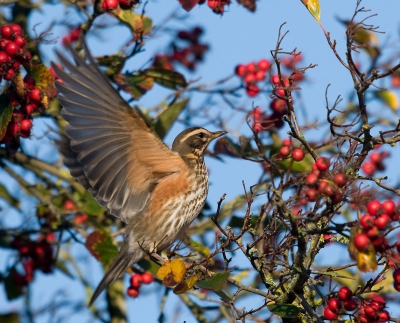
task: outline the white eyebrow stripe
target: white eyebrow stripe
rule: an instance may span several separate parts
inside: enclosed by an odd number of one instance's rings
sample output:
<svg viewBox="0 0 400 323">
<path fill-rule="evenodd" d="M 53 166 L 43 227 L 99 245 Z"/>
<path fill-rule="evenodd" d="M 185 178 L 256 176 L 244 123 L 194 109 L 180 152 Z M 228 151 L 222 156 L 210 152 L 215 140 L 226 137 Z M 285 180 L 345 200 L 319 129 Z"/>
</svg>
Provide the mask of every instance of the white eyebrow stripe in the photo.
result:
<svg viewBox="0 0 400 323">
<path fill-rule="evenodd" d="M 181 138 L 179 142 L 181 143 L 185 141 L 190 137 L 194 135 L 198 134 L 202 132 L 204 133 L 205 132 L 209 132 L 204 130 L 206 129 L 197 129 L 195 130 L 190 132 L 183 137 Z"/>
</svg>

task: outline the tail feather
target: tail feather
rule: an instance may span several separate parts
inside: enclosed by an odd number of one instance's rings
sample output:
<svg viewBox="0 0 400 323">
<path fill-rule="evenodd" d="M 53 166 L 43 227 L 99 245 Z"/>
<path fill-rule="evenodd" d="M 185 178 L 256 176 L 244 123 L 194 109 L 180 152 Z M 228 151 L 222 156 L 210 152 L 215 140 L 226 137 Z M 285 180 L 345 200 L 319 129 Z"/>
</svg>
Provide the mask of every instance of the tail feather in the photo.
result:
<svg viewBox="0 0 400 323">
<path fill-rule="evenodd" d="M 136 262 L 140 260 L 143 256 L 143 252 L 140 250 L 128 251 L 128 245 L 125 241 L 119 253 L 110 266 L 95 291 L 89 303 L 89 307 L 91 306 L 104 289 L 105 289 L 117 279 L 122 273 Z"/>
</svg>

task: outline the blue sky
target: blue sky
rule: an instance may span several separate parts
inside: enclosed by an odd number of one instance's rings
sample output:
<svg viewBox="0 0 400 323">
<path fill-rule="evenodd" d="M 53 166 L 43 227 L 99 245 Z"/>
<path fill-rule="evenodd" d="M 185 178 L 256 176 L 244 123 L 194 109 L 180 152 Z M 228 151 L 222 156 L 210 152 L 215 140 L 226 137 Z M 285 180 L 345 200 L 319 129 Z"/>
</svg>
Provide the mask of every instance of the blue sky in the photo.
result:
<svg viewBox="0 0 400 323">
<path fill-rule="evenodd" d="M 301 106 L 306 109 L 299 114 L 307 117 L 308 121 L 325 118 L 325 88 L 330 83 L 330 97 L 332 101 L 339 95 L 348 96 L 352 88 L 352 78 L 336 59 L 328 46 L 322 30 L 300 1 L 257 1 L 257 13 L 250 13 L 233 1 L 226 13 L 221 17 L 212 13 L 206 5 L 196 7 L 188 14 L 178 7 L 178 2 L 173 0 L 149 1 L 146 8 L 146 14 L 153 19 L 155 26 L 166 19 L 175 10 L 187 19 L 176 22 L 170 22 L 170 26 L 182 29 L 198 25 L 204 27 L 205 33 L 202 39 L 211 46 L 205 60 L 194 74 L 185 74 L 188 79 L 201 78 L 199 82 L 204 83 L 216 81 L 232 74 L 235 66 L 239 63 L 246 63 L 263 58 L 271 59 L 270 50 L 275 47 L 279 26 L 286 21 L 284 29 L 290 31 L 283 43 L 284 50 L 290 51 L 295 48 L 302 52 L 304 65 L 319 64 L 316 68 L 309 70 L 306 75 L 308 82 L 304 82 L 301 94 Z M 210 170 L 210 189 L 208 201 L 215 210 L 218 199 L 226 192 L 228 200 L 243 192 L 242 181 L 248 186 L 256 184 L 261 174 L 261 168 L 257 164 L 225 157 L 223 162 L 208 158 L 206 162 Z M 365 0 L 362 5 L 379 15 L 371 19 L 371 23 L 379 26 L 386 34 L 378 35 L 380 43 L 390 52 L 398 51 L 399 23 L 400 1 L 385 1 Z M 70 280 L 60 273 L 52 275 L 37 275 L 37 282 L 32 290 L 32 298 L 37 309 L 54 297 L 73 299 L 77 293 L 80 299 L 85 299 L 85 291 L 78 282 Z M 330 32 L 332 38 L 338 40 L 337 51 L 343 58 L 345 50 L 344 26 L 338 19 L 349 19 L 353 13 L 357 1 L 341 0 L 321 0 L 321 20 L 326 30 Z M 158 317 L 158 306 L 164 290 L 156 284 L 143 288 L 143 294 L 140 298 L 128 301 L 130 322 L 156 322 Z M 116 27 L 101 33 L 101 39 L 93 36 L 88 41 L 94 55 L 112 54 L 129 40 L 129 30 L 124 27 Z M 31 27 L 40 22 L 44 22 L 36 27 L 39 32 L 45 30 L 51 20 L 66 17 L 69 22 L 80 22 L 83 18 L 70 13 L 65 14 L 61 5 L 53 6 L 46 5 L 42 13 L 37 12 L 32 16 Z M 141 67 L 156 53 L 164 50 L 171 38 L 167 35 L 151 38 L 146 45 L 146 51 L 132 59 L 127 69 L 133 70 Z M 100 266 L 96 262 L 82 246 L 74 246 L 70 252 L 75 256 L 81 257 L 86 264 L 85 270 L 90 270 L 90 283 L 95 287 L 101 278 Z M 174 296 L 169 298 L 166 307 L 167 322 L 194 322 L 194 320 Z M 47 160 L 57 161 L 51 149 L 39 148 L 37 139 L 25 141 L 26 150 Z M 158 87 L 154 91 L 150 91 L 139 103 L 142 108 L 157 105 L 169 91 Z M 250 110 L 253 103 L 266 108 L 271 100 L 266 96 L 261 95 L 253 99 L 242 97 L 236 101 Z M 233 121 L 227 126 L 231 137 L 241 133 L 249 133 L 245 126 L 238 127 L 243 116 L 231 116 Z M 0 313 L 22 308 L 23 304 L 20 300 L 8 303 L 0 290 Z M 35 133 L 38 138 L 48 125 L 48 121 L 35 120 Z M 73 316 L 63 322 L 87 322 L 90 316 L 81 313 Z M 230 115 L 229 109 L 217 100 L 212 112 Z M 53 45 L 43 45 L 49 60 L 54 58 L 53 47 L 61 48 L 60 43 Z M 176 126 L 165 139 L 169 145 L 182 127 Z M 54 28 L 54 37 L 65 35 L 68 31 L 61 25 Z M 11 215 L 1 212 L 0 216 L 4 218 L 6 223 L 15 224 L 15 220 L 9 219 Z M 32 212 L 32 201 L 25 201 L 26 213 Z M 201 97 L 195 97 L 193 106 L 201 103 Z M 384 110 L 392 118 L 398 118 L 395 114 Z M 398 172 L 394 165 L 389 167 L 390 171 Z M 231 84 L 239 84 L 238 79 L 233 79 Z M 174 317 L 182 307 L 180 316 Z M 105 16 L 103 22 L 111 22 Z M 380 109 L 374 102 L 373 108 Z M 282 133 L 286 132 L 288 128 L 283 128 Z M 59 294 L 62 289 L 66 294 Z M 254 304 L 246 304 L 249 308 Z M 14 192 L 18 193 L 14 186 Z"/>
</svg>

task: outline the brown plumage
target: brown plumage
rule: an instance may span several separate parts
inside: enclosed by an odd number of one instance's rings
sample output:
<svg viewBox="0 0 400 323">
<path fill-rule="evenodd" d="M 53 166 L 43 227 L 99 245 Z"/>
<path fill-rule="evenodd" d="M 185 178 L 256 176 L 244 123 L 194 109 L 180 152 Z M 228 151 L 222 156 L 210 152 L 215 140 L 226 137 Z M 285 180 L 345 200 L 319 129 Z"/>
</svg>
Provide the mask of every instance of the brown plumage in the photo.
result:
<svg viewBox="0 0 400 323">
<path fill-rule="evenodd" d="M 69 124 L 65 129 L 70 138 L 64 138 L 60 144 L 60 151 L 64 156 L 64 162 L 72 174 L 92 195 L 100 204 L 107 207 L 111 213 L 127 223 L 126 235 L 119 253 L 110 266 L 93 295 L 89 305 L 94 302 L 101 292 L 129 267 L 142 258 L 146 252 L 160 251 L 171 245 L 184 231 L 200 212 L 205 202 L 208 191 L 208 177 L 203 157 L 204 152 L 210 142 L 227 132 L 214 132 L 198 127 L 188 129 L 179 134 L 174 141 L 172 150 L 167 147 L 142 117 L 140 111 L 131 107 L 125 102 L 100 71 L 85 46 L 88 63 L 71 49 L 75 64 L 71 64 L 64 56 L 58 53 L 59 60 L 69 70 L 69 74 L 53 64 L 54 69 L 61 82 L 57 82 L 56 86 L 59 92 L 59 100 L 63 108 L 61 114 Z"/>
</svg>

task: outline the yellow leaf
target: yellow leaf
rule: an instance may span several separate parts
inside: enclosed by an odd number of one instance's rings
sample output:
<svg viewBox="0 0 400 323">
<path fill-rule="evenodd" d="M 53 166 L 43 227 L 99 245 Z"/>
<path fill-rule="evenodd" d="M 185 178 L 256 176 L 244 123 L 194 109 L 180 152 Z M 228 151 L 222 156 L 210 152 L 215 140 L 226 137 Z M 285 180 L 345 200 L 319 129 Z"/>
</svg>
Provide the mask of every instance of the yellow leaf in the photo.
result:
<svg viewBox="0 0 400 323">
<path fill-rule="evenodd" d="M 163 280 L 163 284 L 166 286 L 171 287 L 176 285 L 183 280 L 184 277 L 186 273 L 186 267 L 183 261 L 178 259 L 172 259 L 174 260 L 169 260 L 164 263 L 160 268 L 157 273 L 158 278 Z"/>
<path fill-rule="evenodd" d="M 200 276 L 200 274 L 196 274 L 196 275 L 188 277 L 188 278 L 181 282 L 174 288 L 173 292 L 176 294 L 182 294 L 191 289 L 195 284 L 198 280 Z"/>
<path fill-rule="evenodd" d="M 398 108 L 398 98 L 396 94 L 392 91 L 388 90 L 380 90 L 374 92 L 375 97 L 381 100 L 382 102 L 393 110 L 397 110 Z"/>
<path fill-rule="evenodd" d="M 308 10 L 317 21 L 320 25 L 320 5 L 318 0 L 301 0 Z"/>
<path fill-rule="evenodd" d="M 348 248 L 350 255 L 352 259 L 356 260 L 359 270 L 363 272 L 372 272 L 377 269 L 377 265 L 376 254 L 374 246 L 370 243 L 367 249 L 363 250 L 358 250 L 354 245 L 354 239 L 357 234 L 363 233 L 362 228 L 358 227 L 354 227 L 356 228 L 351 229 L 350 242 L 349 240 Z"/>
</svg>

